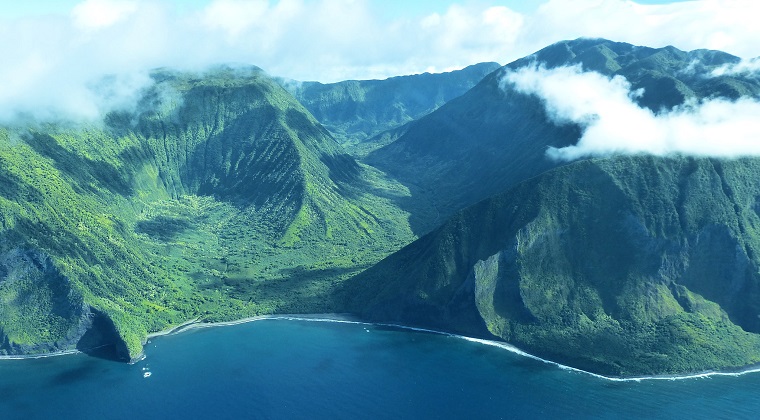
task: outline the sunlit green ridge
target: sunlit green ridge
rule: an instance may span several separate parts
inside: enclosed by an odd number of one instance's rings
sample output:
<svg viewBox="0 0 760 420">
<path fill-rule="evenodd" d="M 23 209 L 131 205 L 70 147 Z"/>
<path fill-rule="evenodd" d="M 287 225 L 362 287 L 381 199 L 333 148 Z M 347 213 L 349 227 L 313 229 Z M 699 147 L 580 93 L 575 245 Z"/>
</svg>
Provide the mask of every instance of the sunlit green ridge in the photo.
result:
<svg viewBox="0 0 760 420">
<path fill-rule="evenodd" d="M 112 113 L 104 126 L 65 128 L 52 125 L 20 130 L 4 129 L 1 140 L 0 167 L 4 262 L 9 273 L 0 284 L 3 301 L 0 324 L 4 353 L 24 353 L 72 347 L 96 317 L 90 311 L 104 312 L 127 345 L 123 355 L 137 356 L 146 333 L 193 318 L 229 319 L 261 313 L 336 310 L 329 295 L 331 284 L 362 268 L 413 238 L 404 214 L 391 201 L 408 193 L 404 189 L 347 156 L 324 129 L 285 91 L 262 72 L 220 69 L 210 74 L 196 75 L 163 71 L 155 73 L 156 85 L 146 94 L 139 113 Z M 46 259 L 53 268 L 35 269 L 34 261 Z M 61 298 L 71 301 L 59 310 Z M 52 270 L 57 277 L 51 279 L 46 270 Z"/>
<path fill-rule="evenodd" d="M 0 129 L 0 355 L 35 354 L 75 349 L 129 360 L 139 356 L 146 334 L 191 320 L 220 321 L 260 314 L 349 312 L 373 321 L 402 323 L 503 340 L 548 359 L 600 373 L 631 375 L 734 369 L 760 362 L 760 269 L 758 160 L 631 156 L 558 163 L 546 157 L 546 148 L 568 146 L 578 139 L 583 127 L 553 122 L 540 99 L 502 84 L 503 72 L 526 65 L 552 67 L 574 65 L 609 76 L 621 75 L 645 92 L 634 100 L 656 113 L 691 100 L 713 98 L 754 100 L 760 96 L 760 79 L 751 75 L 711 74 L 717 68 L 740 59 L 717 51 L 641 47 L 594 38 L 557 43 L 476 80 L 494 65 L 487 63 L 465 72 L 313 86 L 300 91 L 255 69 L 218 68 L 203 74 L 158 70 L 135 110 L 109 113 L 102 123 L 17 124 Z"/>
</svg>

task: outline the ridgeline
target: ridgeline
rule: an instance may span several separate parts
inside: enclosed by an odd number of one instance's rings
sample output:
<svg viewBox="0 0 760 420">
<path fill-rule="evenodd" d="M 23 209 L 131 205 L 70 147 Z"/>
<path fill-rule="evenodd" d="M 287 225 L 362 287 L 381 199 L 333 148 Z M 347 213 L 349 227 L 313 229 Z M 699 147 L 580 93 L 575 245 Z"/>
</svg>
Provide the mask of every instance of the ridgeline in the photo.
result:
<svg viewBox="0 0 760 420">
<path fill-rule="evenodd" d="M 507 341 L 537 355 L 580 368 L 612 375 L 666 374 L 737 368 L 760 362 L 760 204 L 760 160 L 633 156 L 558 162 L 545 157 L 547 148 L 575 144 L 583 127 L 553 123 L 540 99 L 517 91 L 502 82 L 505 71 L 538 64 L 547 68 L 574 65 L 609 76 L 622 76 L 643 93 L 635 100 L 656 113 L 702 98 L 760 98 L 760 78 L 746 74 L 712 74 L 720 66 L 739 63 L 739 58 L 717 51 L 640 47 L 598 39 L 560 42 L 503 67 L 488 62 L 457 72 L 335 84 L 287 83 L 256 69 L 217 68 L 202 75 L 157 69 L 136 110 L 109 113 L 102 123 L 34 123 L 0 127 L 0 355 L 29 355 L 77 349 L 97 356 L 131 360 L 139 356 L 146 335 L 192 319 L 214 322 L 265 314 L 351 312 L 369 320 L 410 324 Z"/>
<path fill-rule="evenodd" d="M 131 359 L 139 355 L 146 334 L 192 318 L 226 320 L 273 312 L 324 312 L 337 310 L 331 292 L 337 282 L 366 267 L 413 239 L 405 214 L 392 201 L 409 194 L 405 188 L 345 154 L 332 137 L 289 93 L 258 69 L 236 70 L 221 68 L 203 75 L 158 71 L 153 74 L 156 84 L 146 93 L 138 113 L 111 113 L 103 126 L 43 126 L 3 129 L 0 133 L 0 187 L 2 276 L 0 280 L 0 352 L 7 354 L 46 352 L 85 346 L 78 341 L 94 326 L 107 329 L 89 335 L 118 339 L 106 342 L 91 339 L 87 347 L 114 346 L 115 357 Z M 94 322 L 98 314 L 105 314 L 111 323 Z"/>
</svg>

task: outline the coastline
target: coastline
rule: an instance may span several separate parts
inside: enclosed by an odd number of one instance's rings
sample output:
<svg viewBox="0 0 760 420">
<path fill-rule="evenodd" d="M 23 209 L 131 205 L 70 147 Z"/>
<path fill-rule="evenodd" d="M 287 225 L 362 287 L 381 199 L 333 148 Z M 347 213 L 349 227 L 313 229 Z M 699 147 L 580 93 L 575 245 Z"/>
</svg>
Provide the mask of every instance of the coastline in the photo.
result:
<svg viewBox="0 0 760 420">
<path fill-rule="evenodd" d="M 74 349 L 69 350 L 63 350 L 55 352 L 35 354 L 25 355 L 0 355 L 0 361 L 7 360 L 20 360 L 37 359 L 78 354 L 82 353 L 81 351 Z"/>
<path fill-rule="evenodd" d="M 318 319 L 327 322 L 354 322 L 358 323 L 358 319 L 346 314 L 285 314 L 281 315 L 264 315 L 244 318 L 239 320 L 213 323 L 199 321 L 199 317 L 168 328 L 161 331 L 147 334 L 146 338 L 143 342 L 143 346 L 151 339 L 163 336 L 171 335 L 198 328 L 203 328 L 227 326 L 231 326 L 260 320 L 271 319 L 313 320 Z M 13 355 L 0 355 L 0 362 L 14 360 L 29 360 L 80 354 L 84 354 L 81 350 L 74 349 L 44 353 Z M 132 364 L 140 361 L 145 358 L 144 352 L 128 363 Z"/>
<path fill-rule="evenodd" d="M 340 322 L 360 324 L 370 324 L 348 314 L 328 313 L 324 314 L 282 314 L 262 315 L 244 318 L 232 321 L 216 322 L 207 322 L 199 321 L 200 317 L 158 332 L 151 333 L 146 336 L 146 341 L 154 338 L 182 333 L 193 329 L 217 327 L 232 326 L 263 320 L 290 320 L 311 321 L 334 322 Z"/>
<path fill-rule="evenodd" d="M 196 329 L 232 326 L 258 321 L 273 320 L 342 323 L 360 325 L 389 327 L 403 330 L 416 331 L 438 334 L 498 348 L 508 351 L 517 355 L 552 365 L 560 369 L 588 375 L 600 379 L 615 382 L 638 382 L 652 380 L 678 380 L 708 378 L 714 376 L 731 376 L 735 377 L 753 373 L 760 373 L 760 365 L 753 365 L 733 371 L 717 370 L 685 374 L 620 377 L 607 376 L 569 366 L 528 353 L 509 343 L 493 340 L 470 337 L 442 331 L 391 323 L 381 323 L 364 321 L 357 317 L 349 314 L 332 313 L 322 314 L 282 314 L 262 315 L 244 318 L 238 320 L 221 322 L 203 322 L 196 318 L 158 332 L 148 334 L 144 340 L 143 345 L 147 344 L 151 339 L 178 334 Z M 23 360 L 62 356 L 83 353 L 74 349 L 49 353 L 30 355 L 0 355 L 0 361 L 9 360 Z M 144 352 L 130 362 L 131 364 L 143 361 L 146 357 Z"/>
<path fill-rule="evenodd" d="M 615 382 L 638 382 L 652 380 L 667 380 L 671 381 L 691 379 L 708 378 L 714 376 L 731 376 L 735 377 L 753 373 L 760 373 L 760 365 L 753 365 L 734 371 L 723 371 L 717 370 L 684 374 L 639 376 L 623 377 L 607 376 L 569 366 L 528 353 L 511 344 L 499 341 L 475 338 L 442 331 L 391 323 L 377 323 L 365 321 L 349 314 L 328 313 L 324 314 L 282 314 L 254 316 L 233 321 L 215 323 L 201 322 L 192 320 L 171 328 L 158 332 L 149 334 L 147 339 L 182 333 L 193 329 L 230 326 L 265 320 L 278 320 L 343 323 L 361 325 L 390 327 L 405 330 L 425 332 L 448 336 L 480 344 L 499 348 L 521 356 L 552 365 L 560 369 L 588 375 L 600 379 Z"/>
</svg>

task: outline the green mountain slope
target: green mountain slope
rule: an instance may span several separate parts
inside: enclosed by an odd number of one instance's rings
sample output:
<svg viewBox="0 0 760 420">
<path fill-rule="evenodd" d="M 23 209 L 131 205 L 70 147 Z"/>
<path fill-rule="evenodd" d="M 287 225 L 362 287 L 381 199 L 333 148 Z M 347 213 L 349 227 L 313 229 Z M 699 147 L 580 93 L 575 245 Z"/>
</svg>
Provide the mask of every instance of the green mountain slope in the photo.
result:
<svg viewBox="0 0 760 420">
<path fill-rule="evenodd" d="M 427 73 L 418 75 L 393 77 L 385 80 L 353 80 L 327 84 L 315 82 L 284 83 L 286 87 L 352 154 L 363 155 L 385 144 L 376 142 L 372 138 L 385 131 L 390 130 L 417 119 L 433 111 L 448 101 L 465 93 L 488 74 L 499 68 L 499 63 L 481 63 L 459 70 L 446 73 L 434 74 Z"/>
<path fill-rule="evenodd" d="M 738 58 L 716 51 L 701 50 L 686 52 L 670 47 L 656 49 L 598 39 L 581 39 L 557 43 L 532 55 L 509 64 L 502 70 L 490 74 L 471 90 L 408 126 L 403 134 L 386 146 L 368 155 L 365 161 L 397 178 L 419 195 L 418 202 L 431 197 L 441 216 L 439 221 L 465 207 L 561 164 L 546 158 L 546 147 L 562 147 L 575 143 L 579 135 L 579 128 L 574 126 L 557 126 L 549 121 L 543 105 L 538 98 L 516 92 L 510 87 L 502 89 L 501 82 L 504 71 L 541 63 L 549 68 L 580 64 L 586 70 L 596 71 L 606 75 L 623 75 L 632 83 L 633 89 L 645 88 L 645 93 L 639 100 L 640 104 L 657 110 L 683 103 L 686 98 L 760 96 L 760 80 L 751 78 L 731 76 L 708 78 L 705 74 L 723 64 L 738 62 Z M 423 223 L 415 226 L 417 232 L 423 233 L 435 225 Z"/>
<path fill-rule="evenodd" d="M 0 353 L 17 354 L 112 345 L 118 357 L 132 358 L 139 354 L 145 334 L 193 318 L 220 320 L 273 312 L 321 312 L 337 310 L 331 294 L 335 284 L 413 239 L 405 214 L 392 203 L 409 191 L 346 155 L 327 132 L 293 97 L 262 72 L 221 69 L 205 75 L 155 72 L 156 85 L 146 93 L 141 112 L 109 114 L 105 126 L 39 126 L 33 129 L 0 129 L 0 257 Z"/>
<path fill-rule="evenodd" d="M 495 336 L 535 354 L 579 368 L 614 375 L 631 375 L 694 372 L 710 369 L 739 367 L 760 362 L 760 217 L 758 212 L 760 160 L 752 159 L 734 161 L 624 157 L 582 161 L 550 171 L 458 213 L 440 227 L 348 282 L 346 297 L 355 312 L 374 320 L 410 323 L 473 335 Z"/>
<path fill-rule="evenodd" d="M 478 336 L 498 337 L 539 355 L 596 372 L 624 375 L 679 372 L 738 367 L 760 362 L 760 261 L 758 161 L 636 157 L 587 160 L 561 166 L 545 157 L 546 148 L 573 144 L 581 128 L 551 123 L 539 99 L 501 88 L 502 71 L 493 72 L 462 96 L 450 99 L 489 69 L 486 64 L 455 75 L 424 75 L 379 82 L 348 82 L 296 92 L 358 155 L 385 144 L 358 162 L 292 94 L 260 70 L 220 68 L 203 75 L 157 70 L 136 112 L 111 112 L 102 124 L 40 124 L 0 128 L 0 355 L 33 354 L 76 349 L 105 357 L 135 359 L 147 334 L 192 319 L 220 321 L 267 313 L 317 313 L 350 311 L 372 320 L 405 322 Z M 647 48 L 601 40 L 581 40 L 557 43 L 505 68 L 542 63 L 549 67 L 576 64 L 609 75 L 623 75 L 646 93 L 637 100 L 654 110 L 666 109 L 691 98 L 760 96 L 760 80 L 735 76 L 705 77 L 706 72 L 739 59 L 721 52 Z"/>
</svg>

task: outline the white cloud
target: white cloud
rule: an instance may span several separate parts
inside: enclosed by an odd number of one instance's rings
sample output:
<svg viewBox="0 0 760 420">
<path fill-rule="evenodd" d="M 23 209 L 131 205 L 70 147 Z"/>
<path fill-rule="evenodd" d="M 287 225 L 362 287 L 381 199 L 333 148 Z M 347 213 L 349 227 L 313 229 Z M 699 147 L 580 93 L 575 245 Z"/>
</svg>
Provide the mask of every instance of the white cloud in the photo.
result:
<svg viewBox="0 0 760 420">
<path fill-rule="evenodd" d="M 74 7 L 71 14 L 76 26 L 87 29 L 96 29 L 110 26 L 127 17 L 137 9 L 137 5 L 134 1 L 116 0 L 85 0 Z"/>
<path fill-rule="evenodd" d="M 137 87 L 149 69 L 159 67 L 199 70 L 217 63 L 241 63 L 257 65 L 274 75 L 292 79 L 331 82 L 337 80 L 379 78 L 430 71 L 446 71 L 483 61 L 509 62 L 558 41 L 583 36 L 607 38 L 655 47 L 670 44 L 682 49 L 719 48 L 743 57 L 760 56 L 760 26 L 753 21 L 760 13 L 760 2 L 746 0 L 702 0 L 662 6 L 640 5 L 628 0 L 548 0 L 537 11 L 522 15 L 494 1 L 461 1 L 438 13 L 409 17 L 391 17 L 381 12 L 384 2 L 369 0 L 209 0 L 202 8 L 180 7 L 171 0 L 84 0 L 65 15 L 49 15 L 11 20 L 0 18 L 0 55 L 4 60 L 0 72 L 0 123 L 22 112 L 38 116 L 98 116 L 104 103 L 90 87 L 107 74 Z"/>
<path fill-rule="evenodd" d="M 232 36 L 236 36 L 256 23 L 261 22 L 269 6 L 268 1 L 264 0 L 243 1 L 241 0 L 220 0 L 210 4 L 205 10 L 203 14 L 203 23 L 210 28 L 215 29 L 222 29 L 228 32 Z"/>
<path fill-rule="evenodd" d="M 127 107 L 136 94 L 125 89 L 111 89 L 107 100 L 93 86 L 102 86 L 101 80 L 105 75 L 122 87 L 144 88 L 150 81 L 145 74 L 158 66 L 197 71 L 219 63 L 254 64 L 274 75 L 300 80 L 336 81 L 353 78 L 379 78 L 430 71 L 447 71 L 501 56 L 520 27 L 523 17 L 504 7 L 487 7 L 455 5 L 436 17 L 386 19 L 378 17 L 379 3 L 362 0 L 213 0 L 201 9 L 179 9 L 166 0 L 84 0 L 63 17 L 50 15 L 14 20 L 0 20 L 0 52 L 5 62 L 0 71 L 0 124 L 24 114 L 41 119 L 81 118 L 96 119 L 114 106 Z"/>
<path fill-rule="evenodd" d="M 760 57 L 747 60 L 743 60 L 735 64 L 727 64 L 713 70 L 710 74 L 714 77 L 726 75 L 743 75 L 747 76 L 752 75 L 756 75 L 760 76 Z"/>
<path fill-rule="evenodd" d="M 631 91 L 631 84 L 621 76 L 610 78 L 595 72 L 583 72 L 580 66 L 547 69 L 542 67 L 525 67 L 506 73 L 502 81 L 505 87 L 511 87 L 521 93 L 535 95 L 543 101 L 550 117 L 558 124 L 576 123 L 582 127 L 582 135 L 576 145 L 560 148 L 549 148 L 547 155 L 556 160 L 573 160 L 583 157 L 622 154 L 684 155 L 722 157 L 760 156 L 760 102 L 749 99 L 731 101 L 714 99 L 690 103 L 656 114 L 634 102 L 642 91 Z"/>
<path fill-rule="evenodd" d="M 524 46 L 534 50 L 563 39 L 574 39 L 580 37 L 597 37 L 635 44 L 656 47 L 671 45 L 684 50 L 703 49 L 718 49 L 742 57 L 754 57 L 760 55 L 760 45 L 756 41 L 760 36 L 760 25 L 756 25 L 756 18 L 760 13 L 760 2 L 753 0 L 702 0 L 681 2 L 664 5 L 642 5 L 630 0 L 550 0 L 539 7 L 538 11 L 527 18 L 525 28 L 516 44 L 522 54 Z"/>
</svg>

